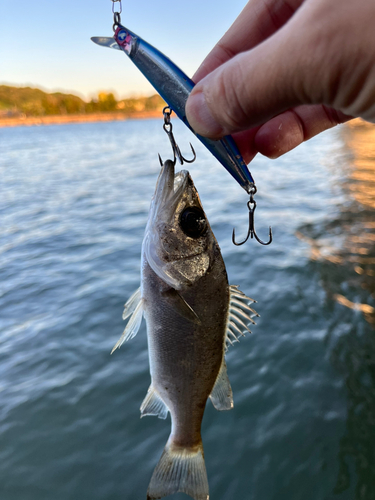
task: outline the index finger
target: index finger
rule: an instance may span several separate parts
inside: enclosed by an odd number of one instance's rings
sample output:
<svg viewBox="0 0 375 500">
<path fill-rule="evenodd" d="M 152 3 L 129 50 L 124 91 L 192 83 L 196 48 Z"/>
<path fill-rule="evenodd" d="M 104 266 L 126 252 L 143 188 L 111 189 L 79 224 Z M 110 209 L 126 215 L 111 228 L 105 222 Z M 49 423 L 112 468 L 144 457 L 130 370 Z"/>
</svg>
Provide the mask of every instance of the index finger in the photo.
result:
<svg viewBox="0 0 375 500">
<path fill-rule="evenodd" d="M 249 50 L 257 45 L 266 39 L 274 33 L 288 21 L 303 2 L 305 0 L 250 0 L 232 25 L 204 60 L 194 75 L 192 80 L 196 83 L 202 79 L 222 64 L 241 52 Z"/>
</svg>

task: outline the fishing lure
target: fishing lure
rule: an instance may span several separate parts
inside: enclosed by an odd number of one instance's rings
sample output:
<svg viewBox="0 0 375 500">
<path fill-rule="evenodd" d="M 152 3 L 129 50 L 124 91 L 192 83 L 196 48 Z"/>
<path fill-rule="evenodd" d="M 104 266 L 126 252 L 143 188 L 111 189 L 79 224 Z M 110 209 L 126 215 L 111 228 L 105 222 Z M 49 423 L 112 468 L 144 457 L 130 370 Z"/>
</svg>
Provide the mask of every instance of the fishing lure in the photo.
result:
<svg viewBox="0 0 375 500">
<path fill-rule="evenodd" d="M 212 140 L 195 133 L 188 122 L 185 111 L 186 102 L 195 84 L 190 78 L 167 57 L 157 49 L 121 24 L 121 0 L 113 0 L 112 9 L 114 16 L 114 22 L 113 27 L 114 37 L 92 37 L 91 40 L 98 45 L 123 51 L 139 69 L 168 105 L 185 124 L 236 180 L 243 189 L 251 196 L 247 205 L 249 210 L 249 230 L 246 239 L 240 243 L 235 242 L 235 233 L 233 229 L 232 241 L 236 245 L 241 245 L 246 242 L 249 237 L 254 238 L 260 243 L 264 245 L 270 244 L 272 240 L 272 231 L 269 227 L 269 242 L 263 242 L 256 234 L 254 226 L 254 213 L 256 205 L 253 197 L 257 191 L 254 180 L 246 165 L 232 136 L 227 136 L 220 140 Z M 117 1 L 120 6 L 117 12 L 114 7 Z"/>
</svg>

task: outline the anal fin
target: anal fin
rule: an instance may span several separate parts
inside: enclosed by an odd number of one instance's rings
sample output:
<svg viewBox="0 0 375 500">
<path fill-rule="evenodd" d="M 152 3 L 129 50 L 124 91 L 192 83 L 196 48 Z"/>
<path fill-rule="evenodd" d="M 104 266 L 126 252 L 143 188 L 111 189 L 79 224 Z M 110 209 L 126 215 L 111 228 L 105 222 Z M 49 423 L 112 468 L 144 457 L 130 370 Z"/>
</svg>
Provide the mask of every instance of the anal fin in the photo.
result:
<svg viewBox="0 0 375 500">
<path fill-rule="evenodd" d="M 216 409 L 220 411 L 229 410 L 233 408 L 233 395 L 231 387 L 227 373 L 227 369 L 224 357 L 223 358 L 222 364 L 213 389 L 209 397 L 210 397 L 212 403 Z"/>
<path fill-rule="evenodd" d="M 140 408 L 141 414 L 141 418 L 148 415 L 154 416 L 158 416 L 158 418 L 165 419 L 167 416 L 169 410 L 168 409 L 164 402 L 156 392 L 152 384 L 151 384 L 149 388 L 145 398 Z"/>
</svg>

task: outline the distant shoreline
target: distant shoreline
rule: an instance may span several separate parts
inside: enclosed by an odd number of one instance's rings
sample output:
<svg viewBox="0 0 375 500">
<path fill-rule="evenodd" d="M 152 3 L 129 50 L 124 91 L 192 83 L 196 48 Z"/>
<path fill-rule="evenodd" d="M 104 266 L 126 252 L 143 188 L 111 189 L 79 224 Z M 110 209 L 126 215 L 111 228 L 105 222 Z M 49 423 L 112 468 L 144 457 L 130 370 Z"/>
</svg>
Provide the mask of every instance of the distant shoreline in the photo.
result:
<svg viewBox="0 0 375 500">
<path fill-rule="evenodd" d="M 26 126 L 38 126 L 56 124 L 65 124 L 91 122 L 93 122 L 126 121 L 124 120 L 134 119 L 163 118 L 162 110 L 154 110 L 152 111 L 141 111 L 128 114 L 119 112 L 82 114 L 60 115 L 20 117 L 0 118 L 0 128 Z"/>
<path fill-rule="evenodd" d="M 132 113 L 111 112 L 73 114 L 59 115 L 35 116 L 22 116 L 5 118 L 0 116 L 0 128 L 5 128 L 25 126 L 39 126 L 57 124 L 66 124 L 92 122 L 102 122 L 119 121 L 149 119 L 158 118 L 162 119 L 163 117 L 162 108 L 158 110 L 144 111 L 136 111 Z M 351 127 L 356 127 L 360 126 L 364 127 L 372 127 L 375 125 L 359 118 L 346 122 L 345 125 Z"/>
</svg>

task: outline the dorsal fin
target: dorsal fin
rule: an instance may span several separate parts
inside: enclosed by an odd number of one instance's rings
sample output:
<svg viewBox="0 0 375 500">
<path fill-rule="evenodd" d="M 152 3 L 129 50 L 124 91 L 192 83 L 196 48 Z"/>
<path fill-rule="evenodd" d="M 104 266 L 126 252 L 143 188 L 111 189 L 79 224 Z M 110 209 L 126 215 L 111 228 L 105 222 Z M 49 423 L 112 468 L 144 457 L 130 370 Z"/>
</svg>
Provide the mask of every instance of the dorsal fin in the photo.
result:
<svg viewBox="0 0 375 500">
<path fill-rule="evenodd" d="M 247 331 L 251 333 L 247 325 L 250 323 L 255 324 L 253 317 L 259 317 L 259 314 L 249 306 L 249 303 L 254 303 L 256 301 L 247 296 L 235 285 L 229 285 L 230 299 L 226 335 L 226 348 L 228 348 L 228 344 L 233 345 L 233 342 L 238 342 L 240 336 L 244 336 L 244 332 Z"/>
</svg>

